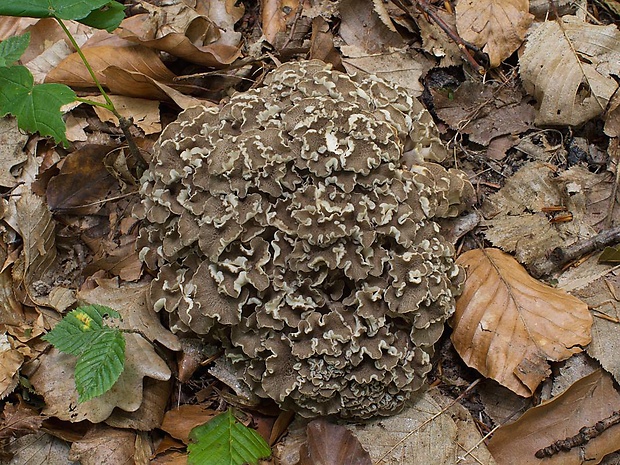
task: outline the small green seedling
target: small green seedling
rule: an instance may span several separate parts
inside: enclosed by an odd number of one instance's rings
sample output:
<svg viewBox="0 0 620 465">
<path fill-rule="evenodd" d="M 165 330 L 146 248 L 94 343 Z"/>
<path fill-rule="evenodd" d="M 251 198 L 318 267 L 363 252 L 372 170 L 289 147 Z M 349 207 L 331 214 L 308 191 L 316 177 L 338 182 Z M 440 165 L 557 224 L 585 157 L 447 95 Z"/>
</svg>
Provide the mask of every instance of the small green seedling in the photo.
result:
<svg viewBox="0 0 620 465">
<path fill-rule="evenodd" d="M 125 339 L 121 330 L 106 325 L 103 320 L 108 317 L 120 319 L 120 315 L 111 308 L 100 305 L 87 305 L 79 307 L 66 315 L 43 339 L 49 342 L 60 351 L 77 357 L 77 363 L 75 369 L 75 381 L 78 394 L 78 401 L 82 403 L 106 393 L 117 381 L 124 369 L 125 363 Z"/>
<path fill-rule="evenodd" d="M 73 20 L 98 29 L 104 29 L 110 32 L 117 28 L 124 18 L 124 6 L 119 2 L 107 0 L 0 0 L 0 15 L 21 17 L 52 18 L 58 22 L 82 60 L 95 84 L 107 103 L 101 103 L 77 97 L 70 87 L 59 84 L 34 84 L 33 76 L 25 66 L 15 64 L 27 48 L 30 38 L 29 34 L 9 38 L 0 43 L 0 117 L 10 114 L 16 117 L 20 129 L 33 133 L 38 132 L 44 136 L 52 136 L 56 142 L 67 146 L 66 127 L 60 110 L 62 106 L 75 101 L 79 101 L 104 108 L 110 111 L 118 118 L 132 153 L 140 160 L 140 154 L 129 132 L 129 122 L 119 114 L 110 98 L 104 90 L 78 44 L 62 20 Z"/>
<path fill-rule="evenodd" d="M 230 408 L 225 412 L 218 415 L 203 425 L 193 428 L 190 433 L 190 438 L 193 442 L 188 445 L 188 465 L 241 465 L 245 464 L 256 465 L 259 459 L 269 457 L 271 453 L 270 447 L 256 431 L 241 424 L 234 416 Z"/>
</svg>

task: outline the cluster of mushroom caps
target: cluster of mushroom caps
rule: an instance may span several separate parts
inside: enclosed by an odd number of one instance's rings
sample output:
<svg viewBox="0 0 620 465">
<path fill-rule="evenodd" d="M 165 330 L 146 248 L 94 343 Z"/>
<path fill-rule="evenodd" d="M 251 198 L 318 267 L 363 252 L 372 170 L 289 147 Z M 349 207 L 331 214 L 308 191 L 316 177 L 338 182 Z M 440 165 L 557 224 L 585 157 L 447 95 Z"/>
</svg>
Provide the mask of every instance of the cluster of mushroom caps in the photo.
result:
<svg viewBox="0 0 620 465">
<path fill-rule="evenodd" d="M 152 161 L 141 181 L 142 203 L 134 214 L 144 220 L 138 243 L 141 259 L 158 274 L 151 284 L 150 301 L 155 310 L 168 312 L 171 330 L 197 334 L 224 345 L 226 354 L 240 378 L 259 396 L 272 399 L 285 409 L 293 409 L 306 416 L 335 414 L 348 419 L 394 414 L 424 382 L 434 347 L 454 306 L 454 298 L 465 275 L 453 261 L 454 247 L 444 239 L 435 219 L 458 216 L 473 199 L 473 188 L 461 171 L 445 169 L 436 163 L 446 156 L 429 113 L 403 89 L 371 76 L 348 76 L 317 60 L 287 63 L 267 75 L 262 86 L 233 96 L 222 108 L 193 107 L 166 128 L 156 146 Z"/>
</svg>

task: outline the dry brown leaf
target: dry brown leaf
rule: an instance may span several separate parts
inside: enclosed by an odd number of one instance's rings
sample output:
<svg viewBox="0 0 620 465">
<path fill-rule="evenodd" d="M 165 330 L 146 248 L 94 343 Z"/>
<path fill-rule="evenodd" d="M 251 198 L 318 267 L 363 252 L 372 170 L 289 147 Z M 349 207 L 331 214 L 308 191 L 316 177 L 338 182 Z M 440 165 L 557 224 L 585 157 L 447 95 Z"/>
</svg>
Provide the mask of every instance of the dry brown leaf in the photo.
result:
<svg viewBox="0 0 620 465">
<path fill-rule="evenodd" d="M 297 465 L 373 465 L 370 456 L 357 439 L 348 429 L 341 425 L 333 424 L 324 419 L 318 419 L 310 422 L 307 426 L 306 430 L 307 438 L 305 443 L 301 445 L 300 454 L 300 458 Z"/>
<path fill-rule="evenodd" d="M 38 431 L 45 417 L 40 415 L 35 409 L 29 406 L 21 399 L 18 404 L 5 403 L 2 413 L 2 418 L 0 421 L 0 439 L 20 437 L 21 436 L 34 433 Z"/>
<path fill-rule="evenodd" d="M 122 38 L 156 50 L 164 51 L 172 55 L 200 65 L 220 68 L 231 63 L 240 56 L 240 44 L 241 36 L 232 29 L 227 32 L 234 40 L 221 40 L 222 30 L 209 18 L 200 14 L 183 2 L 174 4 L 160 7 L 148 4 L 142 4 L 151 13 L 135 15 L 124 20 L 116 32 Z"/>
<path fill-rule="evenodd" d="M 470 81 L 465 81 L 454 93 L 448 96 L 438 91 L 433 92 L 435 110 L 438 116 L 452 128 L 470 135 L 470 141 L 487 146 L 494 138 L 508 134 L 519 134 L 531 128 L 535 114 L 535 109 L 525 101 L 521 90 L 493 83 L 485 83 Z"/>
<path fill-rule="evenodd" d="M 160 119 L 159 106 L 159 102 L 142 98 L 136 98 L 117 95 L 110 95 L 109 97 L 119 114 L 124 117 L 131 120 L 135 126 L 141 129 L 145 135 L 160 133 L 162 129 Z M 102 107 L 94 106 L 93 109 L 101 121 L 110 122 L 119 128 L 119 120 L 112 112 Z M 94 96 L 89 99 L 103 104 L 106 103 L 104 96 Z"/>
<path fill-rule="evenodd" d="M 293 20 L 299 7 L 299 0 L 266 0 L 261 2 L 261 22 L 263 34 L 266 40 L 273 45 L 276 43 L 276 38 L 278 34 L 287 32 L 287 24 Z"/>
<path fill-rule="evenodd" d="M 17 231 L 23 239 L 23 250 L 13 269 L 13 276 L 16 286 L 14 291 L 23 304 L 31 304 L 50 305 L 46 297 L 52 289 L 50 282 L 53 278 L 50 274 L 57 257 L 57 251 L 55 241 L 55 223 L 49 210 L 40 197 L 25 190 L 15 203 L 17 226 Z"/>
<path fill-rule="evenodd" d="M 466 267 L 467 277 L 462 295 L 457 299 L 456 310 L 450 324 L 454 329 L 451 337 L 456 350 L 467 365 L 477 369 L 483 376 L 494 379 L 520 396 L 531 396 L 539 384 L 550 372 L 548 360 L 557 361 L 563 360 L 578 352 L 591 341 L 592 318 L 586 304 L 562 290 L 549 287 L 531 277 L 515 259 L 497 249 L 476 249 L 463 254 L 456 260 L 460 265 Z"/>
<path fill-rule="evenodd" d="M 329 23 L 322 17 L 318 16 L 312 20 L 312 30 L 310 50 L 310 59 L 318 59 L 327 63 L 331 63 L 334 67 L 334 69 L 343 70 L 340 54 L 336 49 L 334 45 L 334 37 L 330 29 Z"/>
<path fill-rule="evenodd" d="M 2 461 L 3 465 L 67 465 L 70 463 L 67 457 L 69 450 L 69 445 L 64 441 L 46 433 L 39 432 L 37 433 L 23 436 L 9 443 L 3 452 L 12 455 L 11 461 Z"/>
<path fill-rule="evenodd" d="M 22 365 L 24 358 L 22 354 L 13 348 L 6 334 L 0 334 L 0 399 L 4 398 L 14 390 L 18 383 L 19 371 Z"/>
<path fill-rule="evenodd" d="M 539 108 L 536 120 L 537 125 L 578 125 L 599 115 L 605 110 L 611 97 L 618 88 L 618 84 L 611 76 L 620 74 L 620 32 L 615 25 L 601 26 L 584 23 L 575 17 L 564 16 L 561 24 L 556 21 L 547 21 L 538 26 L 528 37 L 524 51 L 520 58 L 520 73 L 525 89 L 537 99 Z"/>
<path fill-rule="evenodd" d="M 45 400 L 44 413 L 66 421 L 77 422 L 85 420 L 95 423 L 105 421 L 116 407 L 129 413 L 138 410 L 143 402 L 143 386 L 145 377 L 165 381 L 170 378 L 171 372 L 166 364 L 155 351 L 151 343 L 136 334 L 126 334 L 126 353 L 125 368 L 115 385 L 101 396 L 86 402 L 78 404 L 78 397 L 74 379 L 76 357 L 61 353 L 54 348 L 41 357 L 41 363 L 36 372 L 29 378 L 35 389 Z"/>
<path fill-rule="evenodd" d="M 603 268 L 604 274 L 603 278 L 592 273 L 591 281 L 586 285 L 572 292 L 588 304 L 594 311 L 594 320 L 592 330 L 592 342 L 587 348 L 587 353 L 598 361 L 602 367 L 615 377 L 616 381 L 620 382 L 620 343 L 620 303 L 619 299 L 620 293 L 620 276 L 615 272 L 609 272 L 609 266 L 604 267 L 599 265 L 595 269 Z"/>
<path fill-rule="evenodd" d="M 69 154 L 64 160 L 59 174 L 49 181 L 46 195 L 49 208 L 53 211 L 62 213 L 83 214 L 93 214 L 99 211 L 103 205 L 103 201 L 114 192 L 118 190 L 119 186 L 117 181 L 106 168 L 103 162 L 105 156 L 115 147 L 88 145 Z"/>
<path fill-rule="evenodd" d="M 497 67 L 516 50 L 519 48 L 534 17 L 529 12 L 529 0 L 460 0 L 456 6 L 456 24 L 458 32 L 463 39 L 480 47 L 484 52 L 488 54 L 491 67 Z"/>
<path fill-rule="evenodd" d="M 363 424 L 350 424 L 346 426 L 351 431 L 369 453 L 374 465 L 416 465 L 425 464 L 448 465 L 495 465 L 496 463 L 483 442 L 469 413 L 457 404 L 449 408 L 441 408 L 453 402 L 433 389 L 415 396 L 408 407 L 398 414 L 385 418 L 376 419 Z M 274 453 L 280 465 L 295 465 L 298 461 L 300 448 L 306 439 L 305 424 L 298 419 L 290 425 L 288 434 L 281 443 L 276 444 Z"/>
<path fill-rule="evenodd" d="M 116 66 L 127 71 L 139 73 L 161 82 L 168 83 L 172 82 L 175 76 L 162 62 L 155 51 L 139 45 L 122 46 L 114 45 L 86 47 L 82 51 L 102 85 L 107 86 L 107 77 L 104 71 L 111 66 Z M 90 75 L 78 54 L 74 53 L 61 62 L 58 66 L 47 74 L 46 81 L 65 84 L 71 87 L 86 88 L 93 88 L 94 84 Z M 137 96 L 130 92 L 129 96 Z M 131 92 L 131 88 L 126 91 Z"/>
<path fill-rule="evenodd" d="M 413 15 L 419 27 L 424 49 L 433 56 L 440 58 L 440 67 L 459 66 L 463 63 L 463 56 L 456 43 L 447 34 L 444 30 L 433 21 L 428 19 L 423 13 L 413 11 Z M 436 13 L 441 20 L 453 30 L 456 28 L 455 20 L 455 16 L 440 8 Z"/>
<path fill-rule="evenodd" d="M 78 291 L 78 298 L 87 303 L 105 305 L 118 311 L 122 318 L 122 328 L 139 331 L 152 341 L 156 341 L 173 351 L 181 350 L 179 339 L 162 325 L 156 313 L 146 305 L 146 294 L 149 284 L 141 284 L 137 285 L 126 283 L 120 284 L 117 279 L 100 279 L 96 281 L 100 286 L 93 289 Z"/>
<path fill-rule="evenodd" d="M 433 66 L 433 61 L 421 53 L 416 54 L 409 51 L 401 51 L 397 50 L 375 55 L 370 55 L 362 50 L 351 47 L 340 47 L 347 57 L 342 60 L 345 69 L 350 73 L 357 73 L 362 72 L 375 75 L 401 86 L 410 91 L 413 96 L 417 97 L 421 95 L 424 89 L 419 79 L 423 75 Z"/>
<path fill-rule="evenodd" d="M 20 165 L 26 161 L 28 157 L 22 150 L 28 140 L 29 136 L 18 128 L 16 118 L 2 118 L 0 121 L 0 166 L 3 166 L 0 170 L 0 187 L 15 187 L 17 184 L 17 178 L 12 174 L 13 170 L 18 170 Z"/>
<path fill-rule="evenodd" d="M 562 394 L 527 411 L 520 419 L 513 423 L 498 429 L 489 443 L 489 448 L 498 462 L 504 465 L 581 465 L 586 463 L 595 465 L 601 461 L 606 454 L 616 451 L 620 442 L 620 425 L 613 426 L 597 437 L 592 439 L 582 447 L 576 447 L 567 452 L 561 452 L 550 457 L 542 459 L 535 458 L 535 452 L 556 442 L 577 435 L 581 427 L 590 427 L 620 409 L 620 395 L 616 390 L 610 377 L 601 370 L 598 370 L 576 382 Z M 587 461 L 582 460 L 587 456 Z"/>
<path fill-rule="evenodd" d="M 160 428 L 174 438 L 181 440 L 183 443 L 188 444 L 190 431 L 195 427 L 204 424 L 221 412 L 211 409 L 199 404 L 184 404 L 174 409 L 169 410 L 165 413 L 163 421 Z"/>
<path fill-rule="evenodd" d="M 72 444 L 68 458 L 73 461 L 79 461 L 80 465 L 129 464 L 135 463 L 134 458 L 136 435 L 135 431 L 120 430 L 100 425 L 96 425 L 90 429 L 82 439 L 76 441 Z"/>
<path fill-rule="evenodd" d="M 519 262 L 529 267 L 547 260 L 548 253 L 556 247 L 565 247 L 594 235 L 605 216 L 611 190 L 610 173 L 590 173 L 586 167 L 575 166 L 558 176 L 552 165 L 540 161 L 525 164 L 515 175 L 508 179 L 500 191 L 487 197 L 483 202 L 482 211 L 487 220 L 483 221 L 485 237 L 494 245 L 508 252 L 514 252 Z M 558 205 L 564 206 L 573 218 L 570 222 L 551 223 L 547 214 L 543 212 L 543 208 Z"/>
<path fill-rule="evenodd" d="M 339 29 L 339 34 L 349 47 L 353 47 L 362 51 L 366 54 L 374 54 L 387 51 L 391 48 L 401 48 L 405 45 L 403 39 L 398 33 L 391 30 L 383 23 L 373 6 L 373 0 L 340 0 L 339 7 L 341 21 Z"/>
</svg>

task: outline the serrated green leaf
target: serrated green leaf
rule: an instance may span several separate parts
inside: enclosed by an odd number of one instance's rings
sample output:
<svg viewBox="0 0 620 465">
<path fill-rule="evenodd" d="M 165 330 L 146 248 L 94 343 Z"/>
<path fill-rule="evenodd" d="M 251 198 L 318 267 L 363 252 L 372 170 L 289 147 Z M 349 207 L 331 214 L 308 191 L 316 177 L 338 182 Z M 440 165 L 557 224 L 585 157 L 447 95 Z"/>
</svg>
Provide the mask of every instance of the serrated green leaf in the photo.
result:
<svg viewBox="0 0 620 465">
<path fill-rule="evenodd" d="M 205 424 L 192 429 L 190 437 L 194 442 L 188 445 L 188 464 L 193 465 L 242 465 L 247 463 L 253 465 L 257 463 L 259 459 L 268 457 L 271 453 L 269 446 L 255 430 L 246 427 L 237 421 L 230 409 L 215 417 Z"/>
<path fill-rule="evenodd" d="M 124 5 L 116 1 L 112 1 L 105 5 L 105 8 L 93 11 L 86 17 L 80 20 L 79 22 L 98 29 L 104 29 L 110 32 L 114 31 L 120 24 L 125 17 L 124 11 L 125 7 Z"/>
<path fill-rule="evenodd" d="M 0 67 L 4 67 L 9 66 L 17 62 L 28 46 L 30 41 L 30 33 L 26 33 L 22 35 L 10 37 L 0 43 Z"/>
<path fill-rule="evenodd" d="M 0 3 L 0 15 L 24 17 L 33 17 L 37 18 L 54 17 L 70 20 L 79 20 L 88 16 L 92 11 L 100 9 L 109 3 L 111 0 L 3 0 Z"/>
<path fill-rule="evenodd" d="M 119 329 L 105 328 L 97 333 L 78 359 L 75 370 L 75 381 L 80 403 L 85 402 L 106 392 L 115 384 L 124 368 L 125 358 L 125 337 Z"/>
<path fill-rule="evenodd" d="M 49 342 L 62 352 L 78 356 L 82 354 L 94 340 L 98 333 L 104 330 L 103 319 L 106 315 L 117 318 L 121 318 L 118 312 L 108 307 L 100 305 L 89 305 L 79 307 L 75 310 L 71 311 L 48 333 L 42 338 Z"/>
<path fill-rule="evenodd" d="M 69 87 L 59 84 L 48 84 L 34 85 L 34 80 L 28 69 L 22 66 L 0 67 L 0 116 L 4 116 L 9 113 L 17 118 L 19 128 L 25 131 L 33 133 L 38 132 L 43 136 L 52 136 L 56 142 L 61 142 L 66 146 L 68 143 L 65 135 L 66 127 L 59 108 L 73 101 L 77 98 L 74 92 Z"/>
</svg>

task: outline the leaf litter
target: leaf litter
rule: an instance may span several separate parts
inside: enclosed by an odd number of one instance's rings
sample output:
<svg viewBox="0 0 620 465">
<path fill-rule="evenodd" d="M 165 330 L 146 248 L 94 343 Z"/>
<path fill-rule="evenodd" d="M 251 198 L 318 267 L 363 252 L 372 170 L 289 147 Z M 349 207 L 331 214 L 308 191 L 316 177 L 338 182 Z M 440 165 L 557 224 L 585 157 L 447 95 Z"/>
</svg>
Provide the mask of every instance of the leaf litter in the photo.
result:
<svg viewBox="0 0 620 465">
<path fill-rule="evenodd" d="M 273 457 L 264 463 L 335 463 L 367 453 L 375 463 L 436 464 L 580 463 L 580 452 L 592 463 L 617 464 L 618 425 L 610 425 L 586 442 L 540 460 L 535 452 L 580 435 L 580 430 L 608 424 L 618 406 L 618 393 L 610 379 L 620 373 L 617 354 L 620 346 L 619 273 L 616 264 L 598 264 L 601 246 L 567 271 L 549 265 L 556 251 L 577 246 L 618 224 L 616 176 L 620 36 L 616 24 L 618 12 L 604 2 L 586 2 L 587 16 L 566 2 L 529 2 L 519 2 L 459 1 L 454 8 L 441 7 L 430 16 L 400 2 L 265 1 L 261 3 L 199 0 L 182 2 L 142 2 L 113 34 L 76 24 L 70 26 L 113 98 L 130 97 L 123 114 L 134 119 L 137 142 L 147 155 L 160 131 L 182 109 L 198 104 L 217 105 L 235 88 L 245 90 L 262 77 L 262 67 L 310 54 L 351 73 L 369 72 L 405 86 L 431 108 L 456 161 L 475 184 L 483 221 L 460 241 L 460 261 L 471 269 L 451 324 L 454 349 L 441 349 L 435 356 L 430 389 L 400 414 L 363 425 L 347 425 L 353 435 L 348 437 L 338 425 L 321 423 L 311 434 L 328 434 L 330 442 L 309 438 L 304 420 L 278 427 L 289 435 L 275 444 Z M 80 106 L 66 114 L 76 130 L 67 151 L 15 130 L 15 120 L 3 119 L 0 184 L 0 268 L 3 408 L 0 429 L 9 463 L 25 463 L 25 456 L 41 463 L 96 462 L 183 463 L 189 428 L 241 400 L 206 369 L 221 351 L 217 347 L 192 353 L 191 344 L 168 331 L 172 321 L 160 321 L 144 299 L 149 280 L 134 248 L 138 228 L 131 215 L 140 168 L 136 161 L 119 154 L 120 131 L 105 115 Z M 46 347 L 39 337 L 79 302 L 103 304 L 119 310 L 128 330 L 125 378 L 108 394 L 79 405 L 72 375 L 74 360 Z M 22 61 L 40 82 L 69 83 L 81 95 L 93 100 L 91 79 L 51 19 L 29 20 L 2 17 L 0 21 L 0 38 L 30 31 L 32 39 Z M 171 379 L 179 358 L 192 365 L 180 381 Z M 82 144 L 78 140 L 112 142 L 107 154 Z M 575 149 L 579 137 L 601 154 L 595 161 L 592 151 Z M 481 243 L 514 254 L 517 260 L 497 251 L 482 252 Z M 552 288 L 526 275 L 545 275 Z M 157 427 L 171 435 L 160 445 Z M 472 63 L 488 65 L 482 78 Z M 279 412 L 268 405 L 263 413 L 277 417 Z M 44 431 L 68 438 L 72 446 Z M 523 397 L 502 390 L 497 381 Z M 50 420 L 65 422 L 63 427 L 52 426 Z M 329 443 L 321 453 L 312 447 Z M 582 363 L 586 371 L 570 368 Z"/>
</svg>

